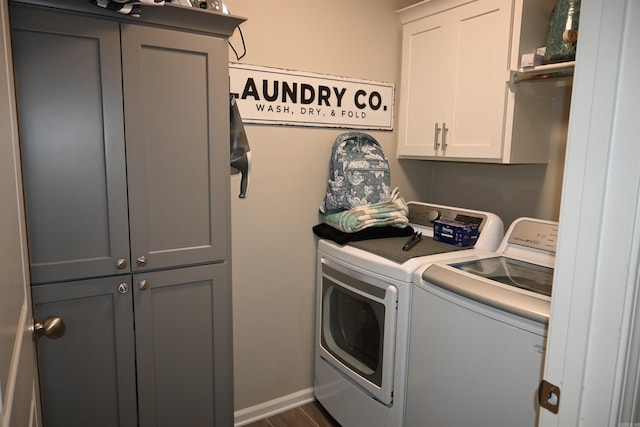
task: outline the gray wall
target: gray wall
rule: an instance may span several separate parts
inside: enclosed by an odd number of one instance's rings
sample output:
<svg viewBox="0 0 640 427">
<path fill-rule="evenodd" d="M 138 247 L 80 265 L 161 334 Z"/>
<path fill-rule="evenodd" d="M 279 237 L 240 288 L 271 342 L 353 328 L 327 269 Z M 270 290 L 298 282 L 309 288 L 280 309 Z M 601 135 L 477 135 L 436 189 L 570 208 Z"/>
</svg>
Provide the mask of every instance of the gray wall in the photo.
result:
<svg viewBox="0 0 640 427">
<path fill-rule="evenodd" d="M 315 299 L 315 258 L 316 240 L 310 228 L 318 222 L 317 211 L 325 192 L 331 146 L 337 135 L 345 130 L 293 127 L 246 125 L 254 163 L 247 199 L 238 199 L 239 176 L 232 177 L 232 215 L 235 407 L 240 410 L 310 388 L 313 384 L 313 347 Z M 248 52 L 242 63 L 396 83 L 396 94 L 400 78 L 401 27 L 395 10 L 410 4 L 411 0 L 327 0 L 320 2 L 289 0 L 266 2 L 262 0 L 227 0 L 231 12 L 249 18 L 242 26 Z M 517 216 L 536 216 L 557 220 L 564 149 L 562 143 L 552 151 L 550 164 L 514 166 L 396 161 L 395 131 L 370 131 L 382 145 L 391 163 L 393 183 L 407 200 L 423 200 L 489 210 L 499 214 L 507 224 Z M 240 41 L 237 31 L 232 40 L 237 47 Z"/>
</svg>

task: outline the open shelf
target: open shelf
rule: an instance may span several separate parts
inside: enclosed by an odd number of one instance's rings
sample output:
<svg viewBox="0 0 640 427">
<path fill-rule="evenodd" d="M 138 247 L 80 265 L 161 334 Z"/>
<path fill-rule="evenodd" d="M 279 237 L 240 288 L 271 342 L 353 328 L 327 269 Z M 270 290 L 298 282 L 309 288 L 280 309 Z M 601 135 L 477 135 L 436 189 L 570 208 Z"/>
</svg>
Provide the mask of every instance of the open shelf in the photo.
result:
<svg viewBox="0 0 640 427">
<path fill-rule="evenodd" d="M 532 67 L 522 68 L 511 73 L 511 83 L 518 83 L 524 81 L 535 80 L 539 80 L 572 76 L 575 65 L 575 61 L 563 62 L 543 65 Z"/>
</svg>

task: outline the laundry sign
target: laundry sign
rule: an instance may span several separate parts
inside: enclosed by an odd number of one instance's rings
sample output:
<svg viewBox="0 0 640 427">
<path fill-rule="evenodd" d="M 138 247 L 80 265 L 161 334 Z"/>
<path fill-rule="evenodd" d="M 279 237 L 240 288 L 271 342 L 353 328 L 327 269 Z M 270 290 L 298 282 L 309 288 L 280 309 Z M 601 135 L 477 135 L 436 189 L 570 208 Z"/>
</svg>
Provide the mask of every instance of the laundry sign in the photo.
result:
<svg viewBox="0 0 640 427">
<path fill-rule="evenodd" d="M 231 93 L 236 97 L 238 107 L 244 123 L 293 125 L 302 126 L 392 130 L 393 120 L 394 84 L 377 82 L 259 66 L 234 63 L 229 64 Z"/>
</svg>

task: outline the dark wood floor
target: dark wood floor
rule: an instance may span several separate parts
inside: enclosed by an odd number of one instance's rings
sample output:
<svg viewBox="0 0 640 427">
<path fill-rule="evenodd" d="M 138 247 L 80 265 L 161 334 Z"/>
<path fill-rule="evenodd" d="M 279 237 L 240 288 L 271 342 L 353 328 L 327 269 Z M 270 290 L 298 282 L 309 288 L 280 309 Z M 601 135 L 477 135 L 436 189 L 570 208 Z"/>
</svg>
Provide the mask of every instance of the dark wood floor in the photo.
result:
<svg viewBox="0 0 640 427">
<path fill-rule="evenodd" d="M 341 427 L 317 402 L 312 402 L 293 409 L 267 418 L 247 425 L 244 427 Z"/>
</svg>

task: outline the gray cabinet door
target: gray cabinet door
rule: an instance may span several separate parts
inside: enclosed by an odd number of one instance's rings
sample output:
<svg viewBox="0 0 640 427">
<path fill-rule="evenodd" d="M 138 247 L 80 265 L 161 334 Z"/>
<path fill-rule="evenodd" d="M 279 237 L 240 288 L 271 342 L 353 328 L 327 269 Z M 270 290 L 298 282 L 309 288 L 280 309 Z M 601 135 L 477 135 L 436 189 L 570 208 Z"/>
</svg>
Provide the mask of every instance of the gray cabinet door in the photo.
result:
<svg viewBox="0 0 640 427">
<path fill-rule="evenodd" d="M 125 156 L 122 105 L 121 72 L 118 24 L 114 22 L 38 10 L 27 10 L 24 6 L 13 5 L 11 11 L 12 36 L 19 110 L 19 121 L 27 215 L 32 282 L 39 283 L 110 275 L 129 271 L 128 262 L 129 258 Z M 123 270 L 116 267 L 118 259 L 127 260 Z"/>
<path fill-rule="evenodd" d="M 137 271 L 189 265 L 227 259 L 229 254 L 229 128 L 228 47 L 225 39 L 149 27 L 122 24 L 122 55 L 130 220 L 132 261 L 145 256 L 145 265 L 134 264 L 132 268 Z"/>
<path fill-rule="evenodd" d="M 44 425 L 71 427 L 106 426 L 137 426 L 133 313 L 132 308 L 132 292 L 122 293 L 118 291 L 121 282 L 129 285 L 130 275 L 116 277 L 36 286 L 32 288 L 35 318 L 41 322 L 48 317 L 61 317 L 67 327 L 63 336 L 57 339 L 40 338 L 38 342 L 38 360 L 41 383 Z"/>
<path fill-rule="evenodd" d="M 223 263 L 155 272 L 134 274 L 134 294 L 136 337 L 136 354 L 138 381 L 139 418 L 141 427 L 210 426 L 228 427 L 233 425 L 233 409 L 231 297 L 228 264 Z"/>
</svg>

